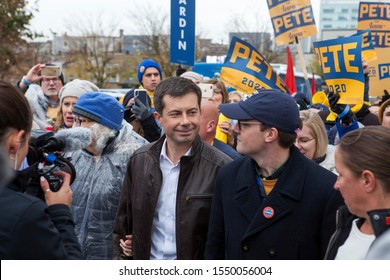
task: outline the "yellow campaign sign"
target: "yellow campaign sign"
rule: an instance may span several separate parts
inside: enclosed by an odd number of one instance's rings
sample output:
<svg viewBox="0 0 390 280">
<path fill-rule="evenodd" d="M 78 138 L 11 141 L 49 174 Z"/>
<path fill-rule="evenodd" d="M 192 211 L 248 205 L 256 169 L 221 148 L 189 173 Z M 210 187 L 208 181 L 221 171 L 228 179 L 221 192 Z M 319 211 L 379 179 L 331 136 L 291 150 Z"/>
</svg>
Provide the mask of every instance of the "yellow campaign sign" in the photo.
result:
<svg viewBox="0 0 390 280">
<path fill-rule="evenodd" d="M 362 36 L 351 36 L 353 37 L 340 38 L 313 43 L 318 60 L 323 72 L 326 83 L 331 91 L 340 94 L 340 98 L 339 103 L 344 104 L 358 104 L 363 102 L 364 96 L 364 75 L 362 63 Z"/>
<path fill-rule="evenodd" d="M 284 92 L 288 92 L 287 88 L 282 80 L 273 69 L 269 62 L 250 44 L 233 36 L 225 62 L 221 70 L 220 79 L 223 83 L 239 91 L 249 95 L 263 88 L 270 89 L 277 88 Z"/>
<path fill-rule="evenodd" d="M 275 41 L 278 46 L 293 42 L 295 38 L 302 39 L 317 34 L 317 30 L 314 18 L 314 16 L 310 0 L 267 0 L 267 1 L 275 35 Z"/>
<path fill-rule="evenodd" d="M 384 90 L 390 90 L 390 48 L 378 48 L 375 49 L 378 59 L 374 61 L 368 62 L 369 70 L 369 78 L 370 76 L 369 85 L 369 96 L 380 96 L 384 95 Z"/>
<path fill-rule="evenodd" d="M 375 48 L 390 48 L 390 3 L 374 2 L 360 2 L 359 7 L 358 23 L 357 28 L 359 31 L 367 29 L 371 29 L 372 40 Z"/>
</svg>

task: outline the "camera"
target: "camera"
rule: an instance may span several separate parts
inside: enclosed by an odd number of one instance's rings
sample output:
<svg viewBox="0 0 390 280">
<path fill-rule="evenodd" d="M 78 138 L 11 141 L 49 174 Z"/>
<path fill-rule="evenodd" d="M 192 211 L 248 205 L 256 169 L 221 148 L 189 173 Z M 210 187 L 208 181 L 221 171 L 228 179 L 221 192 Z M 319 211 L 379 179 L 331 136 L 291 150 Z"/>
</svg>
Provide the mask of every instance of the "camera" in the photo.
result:
<svg viewBox="0 0 390 280">
<path fill-rule="evenodd" d="M 52 147 L 51 142 L 53 138 L 54 134 L 53 132 L 41 130 L 32 130 L 27 160 L 29 167 L 23 170 L 19 171 L 18 176 L 23 187 L 22 191 L 28 194 L 44 199 L 44 195 L 40 185 L 40 178 L 41 176 L 45 177 L 49 184 L 50 191 L 56 192 L 60 189 L 63 182 L 63 178 L 54 174 L 57 171 L 63 171 L 71 175 L 70 183 L 73 183 L 76 177 L 76 172 L 72 163 L 70 162 L 71 158 L 66 158 L 57 153 L 61 151 L 54 151 L 49 147 Z"/>
</svg>

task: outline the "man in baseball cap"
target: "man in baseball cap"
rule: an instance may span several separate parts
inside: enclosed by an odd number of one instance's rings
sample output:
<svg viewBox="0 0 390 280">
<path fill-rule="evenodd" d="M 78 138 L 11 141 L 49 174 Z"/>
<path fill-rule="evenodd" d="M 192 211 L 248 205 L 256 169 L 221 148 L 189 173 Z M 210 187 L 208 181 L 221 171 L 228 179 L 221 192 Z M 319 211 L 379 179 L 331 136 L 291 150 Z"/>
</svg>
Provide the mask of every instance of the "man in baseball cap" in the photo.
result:
<svg viewBox="0 0 390 280">
<path fill-rule="evenodd" d="M 237 135 L 237 151 L 244 156 L 222 167 L 217 177 L 213 199 L 205 257 L 209 259 L 323 259 L 328 242 L 335 229 L 335 215 L 338 206 L 342 204 L 342 199 L 333 188 L 337 176 L 308 159 L 293 145 L 297 136 L 296 131 L 301 126 L 297 104 L 291 96 L 278 90 L 261 90 L 239 103 L 220 104 L 220 112 L 229 118 L 238 120 L 233 130 Z"/>
</svg>

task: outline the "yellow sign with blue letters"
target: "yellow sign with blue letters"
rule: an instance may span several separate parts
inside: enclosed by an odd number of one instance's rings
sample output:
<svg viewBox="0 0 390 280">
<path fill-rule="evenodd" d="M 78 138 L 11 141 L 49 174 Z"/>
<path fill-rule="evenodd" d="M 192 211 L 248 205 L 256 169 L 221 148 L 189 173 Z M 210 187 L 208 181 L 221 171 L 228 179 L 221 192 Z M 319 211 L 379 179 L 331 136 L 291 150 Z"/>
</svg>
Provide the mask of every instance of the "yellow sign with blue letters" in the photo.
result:
<svg viewBox="0 0 390 280">
<path fill-rule="evenodd" d="M 271 19 L 274 30 L 276 44 L 277 46 L 294 42 L 295 38 L 302 39 L 317 34 L 317 30 L 310 0 L 267 0 Z"/>
<path fill-rule="evenodd" d="M 370 29 L 371 33 L 371 38 L 376 52 L 377 60 L 369 61 L 369 72 L 370 82 L 369 89 L 370 87 L 369 96 L 383 96 L 385 88 L 387 91 L 390 87 L 390 3 L 378 2 L 360 2 L 359 7 L 358 21 L 357 30 L 363 30 Z"/>
<path fill-rule="evenodd" d="M 236 37 L 233 36 L 225 62 L 221 69 L 220 80 L 225 84 L 239 91 L 249 95 L 262 88 L 269 89 L 279 89 L 284 92 L 288 92 L 288 90 L 282 79 L 279 77 L 270 64 L 252 45 Z"/>
<path fill-rule="evenodd" d="M 360 32 L 360 30 L 370 29 L 372 34 L 372 40 L 375 48 L 386 48 L 390 47 L 390 3 L 374 2 L 360 2 L 359 7 L 358 24 L 357 28 Z"/>
<path fill-rule="evenodd" d="M 346 104 L 359 104 L 363 102 L 364 94 L 364 75 L 362 63 L 362 36 L 353 36 L 351 37 L 341 38 L 317 42 L 313 43 L 318 60 L 323 72 L 326 83 L 328 86 L 329 90 L 340 94 L 340 98 L 339 103 Z"/>
</svg>

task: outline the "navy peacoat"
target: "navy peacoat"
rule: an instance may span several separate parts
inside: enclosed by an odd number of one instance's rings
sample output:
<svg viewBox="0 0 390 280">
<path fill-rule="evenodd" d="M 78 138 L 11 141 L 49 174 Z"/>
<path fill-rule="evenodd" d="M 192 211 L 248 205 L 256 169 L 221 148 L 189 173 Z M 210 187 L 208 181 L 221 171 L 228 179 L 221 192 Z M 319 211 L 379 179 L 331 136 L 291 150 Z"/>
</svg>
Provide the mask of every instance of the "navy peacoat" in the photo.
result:
<svg viewBox="0 0 390 280">
<path fill-rule="evenodd" d="M 218 173 L 213 200 L 208 236 L 205 253 L 205 259 L 292 259 L 302 259 L 306 260 L 315 259 L 323 259 L 329 240 L 335 229 L 335 219 L 338 206 L 344 204 L 341 195 L 332 188 L 337 177 L 331 172 L 318 165 L 301 154 L 297 148 L 290 147 L 290 155 L 284 169 L 271 193 L 263 199 L 260 194 L 259 187 L 256 180 L 255 161 L 247 157 L 243 157 L 223 167 Z"/>
</svg>

